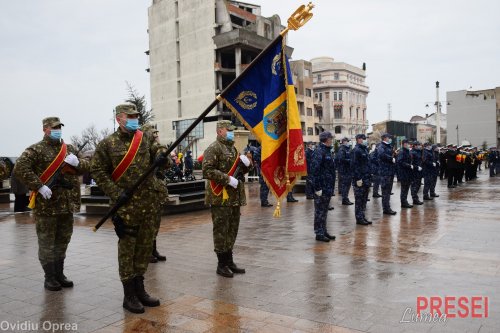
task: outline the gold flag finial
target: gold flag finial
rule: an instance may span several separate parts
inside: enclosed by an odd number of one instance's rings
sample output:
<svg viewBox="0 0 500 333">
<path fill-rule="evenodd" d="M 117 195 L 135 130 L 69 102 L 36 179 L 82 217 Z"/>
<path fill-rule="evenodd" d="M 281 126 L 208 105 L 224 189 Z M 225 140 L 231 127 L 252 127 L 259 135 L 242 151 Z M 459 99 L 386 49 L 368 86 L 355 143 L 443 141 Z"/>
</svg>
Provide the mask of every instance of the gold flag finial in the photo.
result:
<svg viewBox="0 0 500 333">
<path fill-rule="evenodd" d="M 288 22 L 288 26 L 286 30 L 297 30 L 310 20 L 310 19 L 313 15 L 312 10 L 314 6 L 311 1 L 306 5 L 301 5 L 290 17 L 287 22 Z"/>
</svg>

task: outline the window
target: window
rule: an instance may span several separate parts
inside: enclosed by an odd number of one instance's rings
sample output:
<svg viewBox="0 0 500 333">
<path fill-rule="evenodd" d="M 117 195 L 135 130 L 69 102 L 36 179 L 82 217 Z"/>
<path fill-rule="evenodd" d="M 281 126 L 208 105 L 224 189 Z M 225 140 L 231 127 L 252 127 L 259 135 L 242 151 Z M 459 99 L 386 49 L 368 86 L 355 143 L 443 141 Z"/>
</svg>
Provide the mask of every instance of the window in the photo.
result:
<svg viewBox="0 0 500 333">
<path fill-rule="evenodd" d="M 320 103 L 322 100 L 322 96 L 323 98 L 322 93 L 319 93 L 318 95 Z"/>
<path fill-rule="evenodd" d="M 306 95 L 307 97 L 311 97 L 312 96 L 312 92 L 311 89 L 305 89 Z"/>
<path fill-rule="evenodd" d="M 304 110 L 304 104 L 303 102 L 299 102 L 297 103 L 298 105 L 300 115 L 303 115 L 301 116 L 305 115 Z"/>
<path fill-rule="evenodd" d="M 307 130 L 307 135 L 313 135 L 313 128 L 312 127 L 308 127 Z"/>
<path fill-rule="evenodd" d="M 339 73 L 334 73 L 334 80 L 339 80 Z"/>
<path fill-rule="evenodd" d="M 298 94 L 298 90 L 297 87 L 294 87 L 295 92 L 296 96 Z"/>
<path fill-rule="evenodd" d="M 337 92 L 335 92 L 333 93 L 334 99 L 335 102 L 337 99 Z"/>
<path fill-rule="evenodd" d="M 304 76 L 309 77 L 310 76 L 310 72 L 309 69 L 305 69 L 304 72 Z"/>
<path fill-rule="evenodd" d="M 341 126 L 336 126 L 335 129 L 335 134 L 340 134 L 342 133 L 342 129 Z"/>
<path fill-rule="evenodd" d="M 307 108 L 307 116 L 312 116 L 312 108 Z"/>
<path fill-rule="evenodd" d="M 342 119 L 342 109 L 336 108 L 334 111 L 334 118 L 337 119 Z"/>
<path fill-rule="evenodd" d="M 357 108 L 356 111 L 356 119 L 359 119 L 359 108 Z"/>
<path fill-rule="evenodd" d="M 322 110 L 316 110 L 316 117 L 322 118 L 323 116 Z"/>
<path fill-rule="evenodd" d="M 325 99 L 329 99 L 330 97 L 329 96 L 329 92 L 325 92 Z"/>
<path fill-rule="evenodd" d="M 318 74 L 317 77 L 317 81 L 320 82 L 321 82 L 321 74 Z"/>
<path fill-rule="evenodd" d="M 320 134 L 319 129 L 318 127 L 315 127 L 315 135 L 319 135 Z"/>
<path fill-rule="evenodd" d="M 338 92 L 338 100 L 341 101 L 342 101 L 342 92 Z"/>
<path fill-rule="evenodd" d="M 305 123 L 303 122 L 301 122 L 302 135 L 305 135 Z"/>
</svg>

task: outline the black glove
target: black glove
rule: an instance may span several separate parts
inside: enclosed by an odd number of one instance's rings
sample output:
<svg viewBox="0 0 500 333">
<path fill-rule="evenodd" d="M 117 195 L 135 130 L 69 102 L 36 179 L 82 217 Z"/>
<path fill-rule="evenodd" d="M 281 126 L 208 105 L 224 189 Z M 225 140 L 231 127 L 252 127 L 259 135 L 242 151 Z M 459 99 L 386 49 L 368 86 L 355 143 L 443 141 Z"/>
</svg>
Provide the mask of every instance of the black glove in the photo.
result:
<svg viewBox="0 0 500 333">
<path fill-rule="evenodd" d="M 124 205 L 130 200 L 131 196 L 125 191 L 121 193 L 116 201 L 116 204 L 120 206 L 120 207 Z"/>
<path fill-rule="evenodd" d="M 136 237 L 138 232 L 138 226 L 127 226 L 124 222 L 122 218 L 117 214 L 116 214 L 112 217 L 112 221 L 114 226 L 115 232 L 117 235 L 119 239 L 121 239 L 126 235 L 133 236 L 131 237 Z"/>
<path fill-rule="evenodd" d="M 166 165 L 167 161 L 168 155 L 164 153 L 160 153 L 156 158 L 154 163 L 158 166 L 162 166 Z"/>
</svg>

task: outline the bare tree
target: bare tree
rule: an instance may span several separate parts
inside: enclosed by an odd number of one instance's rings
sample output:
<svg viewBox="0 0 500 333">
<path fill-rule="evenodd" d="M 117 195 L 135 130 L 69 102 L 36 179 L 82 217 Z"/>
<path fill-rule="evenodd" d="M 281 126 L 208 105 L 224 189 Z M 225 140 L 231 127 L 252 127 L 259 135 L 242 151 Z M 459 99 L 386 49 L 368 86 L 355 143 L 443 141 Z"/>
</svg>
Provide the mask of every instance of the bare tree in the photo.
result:
<svg viewBox="0 0 500 333">
<path fill-rule="evenodd" d="M 141 96 L 138 92 L 130 83 L 126 81 L 128 93 L 129 95 L 125 102 L 134 104 L 136 107 L 138 112 L 140 113 L 139 118 L 139 123 L 141 126 L 150 122 L 154 119 L 154 114 L 152 113 L 152 109 L 147 110 L 147 105 L 145 95 Z"/>
<path fill-rule="evenodd" d="M 78 150 L 82 145 L 83 143 L 88 142 L 82 150 L 82 152 L 91 151 L 89 150 L 94 150 L 99 142 L 110 134 L 110 130 L 107 128 L 100 130 L 100 131 L 96 129 L 95 125 L 92 124 L 87 128 L 82 131 L 81 135 L 78 136 L 76 135 L 70 137 L 71 142 Z"/>
</svg>

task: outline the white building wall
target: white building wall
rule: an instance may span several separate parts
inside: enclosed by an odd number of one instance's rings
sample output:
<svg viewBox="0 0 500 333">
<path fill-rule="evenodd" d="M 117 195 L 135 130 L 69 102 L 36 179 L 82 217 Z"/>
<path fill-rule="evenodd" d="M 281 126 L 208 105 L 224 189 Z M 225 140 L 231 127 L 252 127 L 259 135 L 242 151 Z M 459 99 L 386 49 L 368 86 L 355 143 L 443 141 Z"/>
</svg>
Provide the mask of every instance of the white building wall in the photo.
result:
<svg viewBox="0 0 500 333">
<path fill-rule="evenodd" d="M 496 108 L 496 99 L 489 96 L 485 97 L 485 93 L 477 92 L 469 92 L 465 90 L 457 91 L 447 92 L 447 99 L 450 103 L 447 108 L 447 143 L 457 143 L 457 124 L 458 126 L 458 135 L 459 145 L 464 140 L 468 141 L 474 146 L 481 146 L 485 140 L 488 146 L 494 146 L 497 142 L 497 134 L 496 127 L 497 123 Z M 493 90 L 491 91 L 494 97 Z"/>
</svg>

